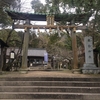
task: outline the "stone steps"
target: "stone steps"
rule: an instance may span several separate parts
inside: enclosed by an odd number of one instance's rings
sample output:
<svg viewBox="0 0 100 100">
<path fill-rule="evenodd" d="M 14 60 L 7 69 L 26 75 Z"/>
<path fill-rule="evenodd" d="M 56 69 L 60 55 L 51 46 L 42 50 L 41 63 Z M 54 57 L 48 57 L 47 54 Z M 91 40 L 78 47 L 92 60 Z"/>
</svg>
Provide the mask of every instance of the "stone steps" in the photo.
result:
<svg viewBox="0 0 100 100">
<path fill-rule="evenodd" d="M 36 100 L 80 100 L 78 99 L 33 99 Z M 21 100 L 19 99 L 9 99 L 12 100 Z M 4 100 L 10 100 L 8 99 L 1 99 Z M 28 100 L 26 99 L 21 99 L 24 100 Z M 32 99 L 27 99 L 30 100 L 34 100 Z"/>
<path fill-rule="evenodd" d="M 0 76 L 0 100 L 100 100 L 100 78 L 67 78 L 43 77 L 10 77 L 5 77 L 1 78 Z"/>
<path fill-rule="evenodd" d="M 95 94 L 91 93 L 93 94 L 89 93 L 91 94 L 87 93 L 62 93 L 64 92 L 60 93 L 52 92 L 46 93 L 48 92 L 41 92 L 43 93 L 36 92 L 32 93 L 34 92 L 11 92 L 7 93 L 9 92 L 3 92 L 5 93 L 0 93 L 0 99 L 17 99 L 15 98 L 20 99 L 42 99 L 40 98 L 45 99 L 78 99 L 82 100 L 80 99 L 84 100 L 81 98 L 85 97 L 83 98 L 89 97 L 96 98 L 93 100 L 98 99 L 100 99 L 100 94 L 98 93 L 99 94 Z M 85 100 L 87 100 L 86 98 Z"/>
<path fill-rule="evenodd" d="M 18 80 L 20 81 L 0 81 L 0 86 L 4 86 L 2 85 L 7 86 L 41 86 L 42 83 L 42 86 L 73 86 L 86 87 L 86 86 L 89 87 L 100 87 L 100 82 L 89 82 L 85 81 L 87 82 L 83 81 L 22 81 Z"/>
<path fill-rule="evenodd" d="M 46 86 L 0 86 L 0 92 L 42 92 L 46 91 L 47 92 L 52 92 L 50 91 L 55 92 L 61 92 L 72 93 L 70 92 L 77 93 L 100 93 L 100 87 L 76 87 L 62 86 L 58 87 L 60 86 L 48 86 L 50 87 Z"/>
<path fill-rule="evenodd" d="M 71 77 L 73 78 L 66 77 L 62 78 L 64 77 L 0 77 L 0 81 L 80 81 L 85 82 L 83 81 L 87 82 L 85 81 L 90 82 L 100 82 L 100 78 L 94 78 L 96 77 L 92 78 L 94 77 L 90 78 L 92 77 L 88 78 L 90 77 L 86 78 L 79 78 L 81 77 L 77 78 L 75 78 Z"/>
</svg>

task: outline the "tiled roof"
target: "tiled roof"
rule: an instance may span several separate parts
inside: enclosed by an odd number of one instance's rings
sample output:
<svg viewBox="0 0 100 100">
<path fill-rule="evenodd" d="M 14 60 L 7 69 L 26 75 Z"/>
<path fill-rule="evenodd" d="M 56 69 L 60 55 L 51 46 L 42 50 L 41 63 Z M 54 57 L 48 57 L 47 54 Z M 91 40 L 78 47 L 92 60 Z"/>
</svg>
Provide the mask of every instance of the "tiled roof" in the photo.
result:
<svg viewBox="0 0 100 100">
<path fill-rule="evenodd" d="M 35 56 L 40 57 L 44 57 L 44 54 L 48 52 L 47 51 L 43 49 L 30 49 L 29 47 L 28 52 L 28 56 Z M 7 55 L 9 55 L 12 50 L 13 49 L 9 48 L 7 50 Z M 15 48 L 14 51 L 16 55 L 18 51 L 18 48 Z M 21 55 L 22 55 L 22 54 L 21 53 Z"/>
<path fill-rule="evenodd" d="M 40 49 L 29 49 L 28 52 L 28 56 L 44 56 L 44 53 L 46 53 L 46 50 Z"/>
<path fill-rule="evenodd" d="M 26 20 L 27 19 L 35 21 L 46 21 L 46 16 L 49 14 L 38 14 L 34 13 L 36 14 L 32 13 L 24 13 L 20 12 L 10 11 L 7 10 L 6 12 L 7 12 L 9 16 L 13 19 L 20 20 Z M 57 21 L 62 21 L 62 20 L 71 22 L 73 19 L 74 17 L 75 22 L 80 22 L 84 20 L 85 18 L 89 19 L 87 18 L 90 18 L 91 14 L 91 13 L 76 14 L 71 14 L 67 13 L 68 14 L 55 14 L 54 16 L 54 20 Z M 87 15 L 88 17 L 86 17 Z"/>
</svg>

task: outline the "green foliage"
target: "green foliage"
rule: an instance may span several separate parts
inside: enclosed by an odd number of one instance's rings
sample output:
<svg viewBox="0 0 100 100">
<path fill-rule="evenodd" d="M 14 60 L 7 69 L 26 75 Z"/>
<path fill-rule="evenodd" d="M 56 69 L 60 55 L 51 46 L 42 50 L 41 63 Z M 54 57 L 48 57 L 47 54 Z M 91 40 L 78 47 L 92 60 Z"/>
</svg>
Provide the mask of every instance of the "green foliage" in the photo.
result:
<svg viewBox="0 0 100 100">
<path fill-rule="evenodd" d="M 49 42 L 50 44 L 54 44 L 59 40 L 58 33 L 54 33 L 56 34 L 51 34 L 49 39 L 50 41 Z"/>
<path fill-rule="evenodd" d="M 77 41 L 77 47 L 83 47 L 84 49 L 84 43 L 83 45 L 84 39 L 83 33 L 77 33 L 76 37 Z"/>
<path fill-rule="evenodd" d="M 33 8 L 35 13 L 42 13 L 44 11 L 41 11 L 45 8 L 42 7 L 44 7 L 42 3 L 41 4 L 40 0 L 34 0 L 31 2 L 32 8 Z"/>
<path fill-rule="evenodd" d="M 3 26 L 11 24 L 12 22 L 10 18 L 7 14 L 5 10 L 8 9 L 12 8 L 14 11 L 14 9 L 19 7 L 18 4 L 20 1 L 21 0 L 0 0 L 0 24 L 4 25 Z"/>
<path fill-rule="evenodd" d="M 35 13 L 42 13 L 51 14 L 55 14 L 55 18 L 57 15 L 57 19 L 58 17 L 63 20 L 59 23 L 67 24 L 65 23 L 67 22 L 71 22 L 73 20 L 77 22 L 75 23 L 82 23 L 86 24 L 88 21 L 90 17 L 93 13 L 92 8 L 87 11 L 85 9 L 87 5 L 86 1 L 84 0 L 79 0 L 81 1 L 77 0 L 45 0 L 46 2 L 46 4 L 43 4 L 39 1 L 41 0 L 32 0 L 31 5 L 32 3 L 32 8 L 34 9 Z"/>
<path fill-rule="evenodd" d="M 30 43 L 29 42 L 29 47 L 34 48 L 39 48 L 39 42 L 40 40 L 36 38 Z"/>
<path fill-rule="evenodd" d="M 67 33 L 66 36 L 65 45 L 66 49 L 71 50 L 72 50 L 72 39 Z"/>
<path fill-rule="evenodd" d="M 10 36 L 9 40 L 8 40 L 7 44 L 12 47 L 17 47 L 21 45 L 21 40 L 16 31 L 13 31 Z M 1 39 L 5 42 L 6 42 L 8 37 L 9 33 L 11 30 L 7 29 L 2 29 L 4 30 L 0 30 L 0 39 Z"/>
<path fill-rule="evenodd" d="M 46 0 L 46 4 L 45 5 L 40 2 L 40 0 L 32 0 L 31 4 L 33 9 L 34 9 L 34 12 L 37 13 L 47 13 L 48 15 L 48 13 L 52 14 L 56 14 L 60 13 L 59 6 L 59 1 L 61 0 Z"/>
</svg>

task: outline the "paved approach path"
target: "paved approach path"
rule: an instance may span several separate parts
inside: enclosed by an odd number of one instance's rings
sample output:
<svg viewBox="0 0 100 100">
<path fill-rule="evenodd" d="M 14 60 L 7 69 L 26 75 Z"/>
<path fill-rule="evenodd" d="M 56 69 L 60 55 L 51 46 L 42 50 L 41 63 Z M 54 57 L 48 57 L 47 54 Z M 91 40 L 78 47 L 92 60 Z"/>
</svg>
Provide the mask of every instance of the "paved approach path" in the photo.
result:
<svg viewBox="0 0 100 100">
<path fill-rule="evenodd" d="M 82 78 L 87 77 L 98 77 L 96 78 L 100 77 L 100 74 L 73 74 L 71 70 L 64 70 L 60 71 L 28 71 L 28 73 L 26 74 L 22 74 L 17 71 L 18 72 L 3 72 L 2 76 L 1 74 L 0 77 L 73 77 L 71 78 L 78 77 L 76 78 L 80 77 Z"/>
</svg>

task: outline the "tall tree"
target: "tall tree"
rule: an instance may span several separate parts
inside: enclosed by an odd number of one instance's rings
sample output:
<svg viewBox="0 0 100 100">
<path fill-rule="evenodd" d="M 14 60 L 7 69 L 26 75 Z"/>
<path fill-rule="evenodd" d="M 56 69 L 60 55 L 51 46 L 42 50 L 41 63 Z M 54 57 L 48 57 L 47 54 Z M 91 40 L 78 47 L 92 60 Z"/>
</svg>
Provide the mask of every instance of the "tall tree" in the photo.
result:
<svg viewBox="0 0 100 100">
<path fill-rule="evenodd" d="M 19 37 L 17 32 L 15 31 L 14 30 L 11 34 L 10 38 L 8 42 L 8 45 L 12 47 L 19 47 L 21 42 L 21 38 Z M 9 29 L 4 29 L 0 30 L 0 39 L 2 39 L 5 43 L 7 39 L 10 31 L 12 30 Z"/>
<path fill-rule="evenodd" d="M 5 10 L 7 9 L 18 10 L 19 10 L 20 6 L 19 3 L 20 5 L 20 0 L 0 0 L 0 25 L 6 25 L 11 23 L 11 19 L 10 18 L 7 14 Z"/>
<path fill-rule="evenodd" d="M 32 0 L 31 4 L 33 9 L 34 9 L 34 12 L 37 13 L 47 13 L 56 14 L 60 13 L 59 5 L 59 1 L 61 0 L 46 0 L 46 4 L 43 4 L 39 1 L 41 0 Z"/>
<path fill-rule="evenodd" d="M 44 8 L 43 4 L 39 1 L 41 0 L 34 0 L 31 2 L 32 8 L 33 8 L 35 13 L 42 13 L 44 11 L 42 11 Z"/>
</svg>

